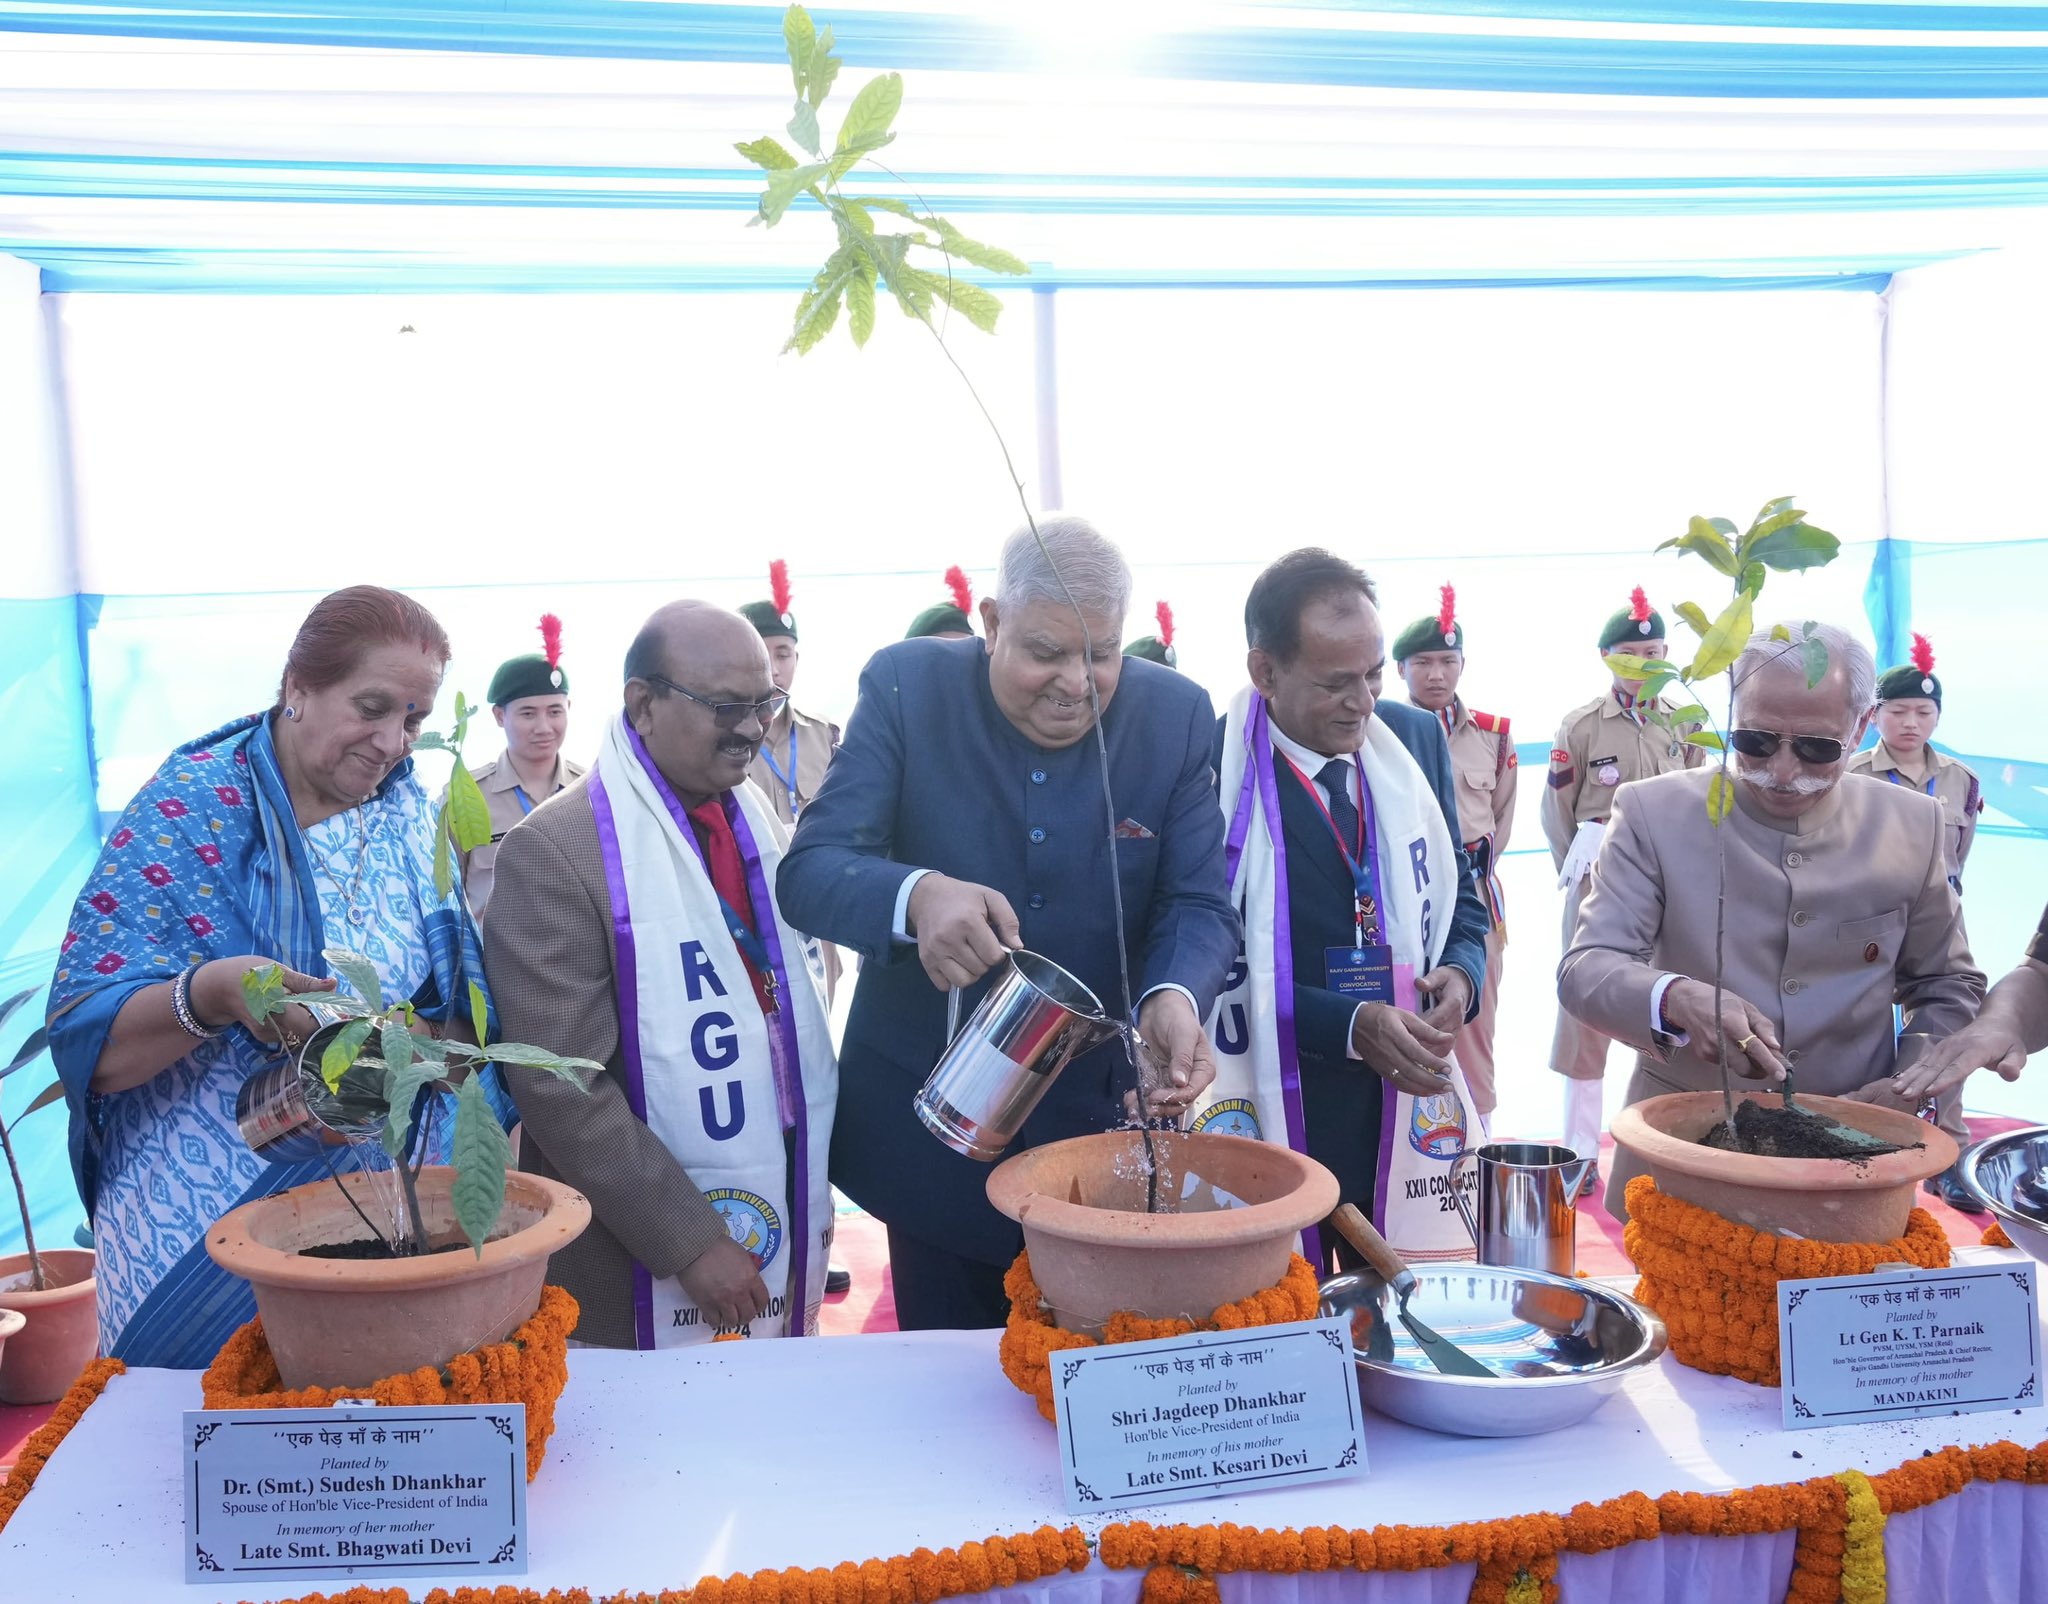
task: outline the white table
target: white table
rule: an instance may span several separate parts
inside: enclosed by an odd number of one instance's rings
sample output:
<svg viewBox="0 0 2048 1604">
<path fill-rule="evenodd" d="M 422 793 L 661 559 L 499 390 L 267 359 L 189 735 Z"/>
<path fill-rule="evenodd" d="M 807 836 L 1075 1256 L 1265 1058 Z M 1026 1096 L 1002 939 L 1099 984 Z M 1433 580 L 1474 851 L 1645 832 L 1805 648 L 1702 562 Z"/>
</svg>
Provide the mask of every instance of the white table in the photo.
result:
<svg viewBox="0 0 2048 1604">
<path fill-rule="evenodd" d="M 817 1567 L 1073 1523 L 1092 1533 L 1110 1517 L 1073 1517 L 1062 1507 L 1054 1431 L 1000 1374 L 993 1331 L 725 1344 L 660 1355 L 576 1350 L 546 1463 L 530 1490 L 531 1588 L 653 1589 L 768 1567 Z M 1700 1374 L 1665 1358 L 1581 1425 L 1542 1437 L 1482 1440 L 1438 1436 L 1368 1413 L 1366 1478 L 1121 1512 L 1124 1519 L 1265 1526 L 1432 1524 L 1566 1509 L 1630 1492 L 1705 1491 L 1800 1480 L 1850 1467 L 1878 1473 L 1934 1447 L 2048 1437 L 2040 1410 L 1787 1433 L 1780 1429 L 1778 1391 Z M 116 1378 L 55 1455 L 0 1540 L 0 1595 L 23 1604 L 129 1604 L 152 1599 L 223 1604 L 349 1583 L 185 1585 L 182 1574 L 179 1411 L 199 1405 L 196 1373 L 142 1370 Z M 1959 1599 L 2004 1604 L 2048 1598 L 2048 1488 L 1977 1484 L 1953 1500 L 1892 1520 L 1887 1535 L 1893 1601 Z M 1782 1600 L 1794 1548 L 1792 1534 L 1746 1539 L 1661 1539 L 1598 1556 L 1562 1556 L 1564 1599 L 1689 1604 Z M 1400 1575 L 1224 1576 L 1223 1604 L 1463 1604 L 1473 1576 L 1469 1566 Z M 1143 1573 L 1090 1567 L 1008 1591 L 1002 1604 L 1133 1604 Z M 448 1577 L 376 1578 L 422 1594 Z"/>
</svg>

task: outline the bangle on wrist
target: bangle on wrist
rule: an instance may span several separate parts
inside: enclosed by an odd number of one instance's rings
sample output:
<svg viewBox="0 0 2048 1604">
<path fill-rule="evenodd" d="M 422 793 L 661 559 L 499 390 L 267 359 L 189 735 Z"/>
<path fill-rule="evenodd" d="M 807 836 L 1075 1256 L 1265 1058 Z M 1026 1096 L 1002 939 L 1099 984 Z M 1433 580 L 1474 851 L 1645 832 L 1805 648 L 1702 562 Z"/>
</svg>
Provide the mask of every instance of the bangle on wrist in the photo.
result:
<svg viewBox="0 0 2048 1604">
<path fill-rule="evenodd" d="M 179 1026 L 188 1036 L 198 1041 L 210 1040 L 222 1034 L 226 1026 L 211 1027 L 204 1024 L 199 1018 L 192 1004 L 190 994 L 191 984 L 202 965 L 195 963 L 181 971 L 173 980 L 171 1002 L 174 1015 Z"/>
</svg>

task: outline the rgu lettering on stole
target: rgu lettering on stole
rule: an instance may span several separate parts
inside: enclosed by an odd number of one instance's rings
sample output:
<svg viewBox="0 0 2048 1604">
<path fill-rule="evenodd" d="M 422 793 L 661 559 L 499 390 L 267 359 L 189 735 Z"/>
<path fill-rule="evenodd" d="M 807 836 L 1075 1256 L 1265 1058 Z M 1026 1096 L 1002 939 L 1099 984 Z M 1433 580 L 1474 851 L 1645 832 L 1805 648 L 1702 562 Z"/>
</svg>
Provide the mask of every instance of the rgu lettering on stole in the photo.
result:
<svg viewBox="0 0 2048 1604">
<path fill-rule="evenodd" d="M 709 1075 L 734 1068 L 740 1056 L 736 1024 L 731 1014 L 721 1009 L 706 1009 L 691 1024 L 689 1044 L 693 1060 Z M 708 1084 L 699 1088 L 699 1105 L 705 1133 L 714 1141 L 730 1140 L 744 1128 L 746 1118 L 742 1083 L 735 1077 L 724 1082 L 725 1116 L 719 1117 L 719 1088 Z M 702 1002 L 707 994 L 723 998 L 729 994 L 703 944 L 693 940 L 680 943 L 680 955 L 685 992 L 691 1003 Z"/>
<path fill-rule="evenodd" d="M 1233 1055 L 1243 1055 L 1250 1047 L 1249 1026 L 1243 990 L 1249 977 L 1245 945 L 1241 936 L 1237 956 L 1226 977 L 1221 993 L 1223 1002 L 1218 1014 L 1215 1029 L 1215 1045 L 1218 1051 Z"/>
<path fill-rule="evenodd" d="M 1409 852 L 1414 879 L 1414 889 L 1421 898 L 1421 937 L 1423 950 L 1427 951 L 1431 943 L 1433 910 L 1432 899 L 1425 894 L 1431 880 L 1426 839 L 1418 837 L 1409 842 Z"/>
</svg>

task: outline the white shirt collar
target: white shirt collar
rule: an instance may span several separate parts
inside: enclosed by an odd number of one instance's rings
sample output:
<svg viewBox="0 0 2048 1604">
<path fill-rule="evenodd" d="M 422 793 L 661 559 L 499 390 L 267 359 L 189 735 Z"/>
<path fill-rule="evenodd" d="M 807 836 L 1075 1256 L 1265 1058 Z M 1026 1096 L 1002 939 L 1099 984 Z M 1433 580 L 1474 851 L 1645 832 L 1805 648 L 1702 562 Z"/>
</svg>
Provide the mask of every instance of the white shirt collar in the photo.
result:
<svg viewBox="0 0 2048 1604">
<path fill-rule="evenodd" d="M 1290 760 L 1310 781 L 1317 781 L 1321 770 L 1332 760 L 1331 755 L 1318 753 L 1288 736 L 1271 716 L 1269 703 L 1268 727 L 1275 750 Z M 1358 801 L 1356 786 L 1357 764 L 1346 761 L 1346 790 L 1354 804 Z"/>
</svg>

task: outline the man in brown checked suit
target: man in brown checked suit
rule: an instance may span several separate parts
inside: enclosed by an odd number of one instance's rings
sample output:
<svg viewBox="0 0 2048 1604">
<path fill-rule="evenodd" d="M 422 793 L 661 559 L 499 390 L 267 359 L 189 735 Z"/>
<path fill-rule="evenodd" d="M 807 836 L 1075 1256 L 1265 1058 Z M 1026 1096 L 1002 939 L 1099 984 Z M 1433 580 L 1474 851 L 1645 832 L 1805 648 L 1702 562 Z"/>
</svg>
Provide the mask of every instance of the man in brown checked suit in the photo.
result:
<svg viewBox="0 0 2048 1604">
<path fill-rule="evenodd" d="M 1984 996 L 1985 976 L 1972 964 L 1956 894 L 1949 882 L 1941 810 L 1931 798 L 1844 771 L 1868 724 L 1876 674 L 1869 651 L 1843 630 L 1815 626 L 1831 658 L 1827 674 L 1809 690 L 1801 663 L 1804 626 L 1792 623 L 1783 642 L 1758 632 L 1737 662 L 1732 746 L 1736 803 L 1717 831 L 1707 812 L 1710 771 L 1685 771 L 1637 781 L 1617 794 L 1573 937 L 1557 972 L 1560 1001 L 1576 1018 L 1639 1049 L 1629 1103 L 1671 1091 L 1715 1089 L 1720 1045 L 1740 1075 L 1792 1079 L 1800 1091 L 1912 1107 L 1895 1082 L 1931 1044 L 1969 1023 Z M 1717 855 L 1726 860 L 1725 989 L 1717 1016 L 1713 992 Z M 1638 1167 L 1623 1154 L 1607 1191 L 1609 1210 L 1624 1218 L 1623 1192 Z M 1904 1010 L 1904 1035 L 1894 1038 L 1893 1004 Z"/>
</svg>

